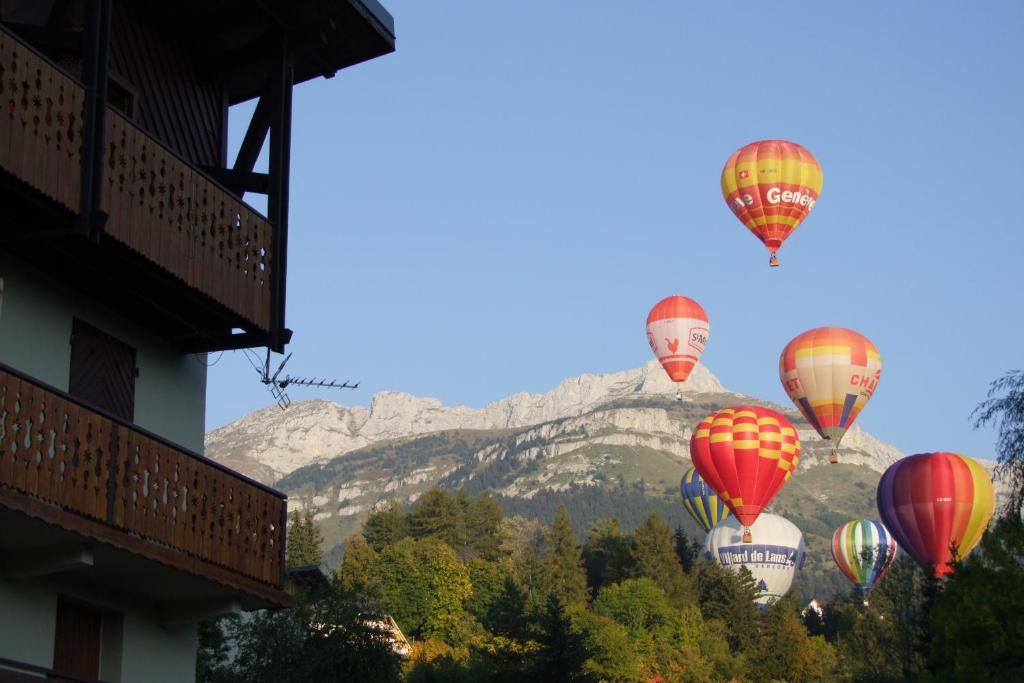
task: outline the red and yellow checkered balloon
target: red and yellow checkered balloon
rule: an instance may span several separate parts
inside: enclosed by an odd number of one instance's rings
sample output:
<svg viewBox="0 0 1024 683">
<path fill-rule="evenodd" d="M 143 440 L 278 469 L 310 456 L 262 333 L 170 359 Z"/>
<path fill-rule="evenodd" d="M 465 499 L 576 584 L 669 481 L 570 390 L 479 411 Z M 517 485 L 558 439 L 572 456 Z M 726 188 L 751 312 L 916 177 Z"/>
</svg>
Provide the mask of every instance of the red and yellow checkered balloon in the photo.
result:
<svg viewBox="0 0 1024 683">
<path fill-rule="evenodd" d="M 722 194 L 727 204 L 739 220 L 765 244 L 771 254 L 770 265 L 778 265 L 776 253 L 783 242 L 807 216 L 817 202 L 823 182 L 822 169 L 811 153 L 799 144 L 781 140 L 766 140 L 752 143 L 739 149 L 730 156 L 722 172 L 721 180 Z"/>
<path fill-rule="evenodd" d="M 735 406 L 714 412 L 698 425 L 691 438 L 690 450 L 692 463 L 704 481 L 715 490 L 740 522 L 747 527 L 752 525 L 762 510 L 797 468 L 800 455 L 800 442 L 795 428 L 783 415 L 770 409 L 758 406 Z"/>
</svg>

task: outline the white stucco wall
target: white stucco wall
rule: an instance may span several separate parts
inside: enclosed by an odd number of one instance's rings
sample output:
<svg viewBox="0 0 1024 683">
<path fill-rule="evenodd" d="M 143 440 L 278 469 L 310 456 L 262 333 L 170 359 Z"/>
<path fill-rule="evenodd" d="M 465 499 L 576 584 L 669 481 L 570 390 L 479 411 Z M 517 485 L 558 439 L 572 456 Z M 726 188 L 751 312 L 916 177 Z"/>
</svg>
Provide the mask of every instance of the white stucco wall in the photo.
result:
<svg viewBox="0 0 1024 683">
<path fill-rule="evenodd" d="M 164 628 L 160 624 L 156 614 L 149 604 L 127 597 L 89 588 L 65 579 L 36 579 L 14 580 L 0 579 L 0 657 L 49 668 L 53 665 L 54 641 L 58 596 L 73 597 L 98 610 L 123 615 L 120 633 L 109 634 L 105 625 L 100 678 L 111 683 L 144 681 L 155 683 L 193 683 L 195 675 L 195 665 L 198 642 L 196 625 Z"/>
<path fill-rule="evenodd" d="M 135 423 L 141 427 L 202 454 L 205 424 L 206 363 L 204 355 L 184 355 L 147 330 L 122 319 L 94 301 L 19 262 L 0 251 L 0 277 L 3 281 L 3 293 L 0 305 L 0 361 L 67 392 L 70 372 L 70 340 L 73 318 L 78 318 L 134 347 L 136 351 L 139 371 L 135 389 Z"/>
</svg>

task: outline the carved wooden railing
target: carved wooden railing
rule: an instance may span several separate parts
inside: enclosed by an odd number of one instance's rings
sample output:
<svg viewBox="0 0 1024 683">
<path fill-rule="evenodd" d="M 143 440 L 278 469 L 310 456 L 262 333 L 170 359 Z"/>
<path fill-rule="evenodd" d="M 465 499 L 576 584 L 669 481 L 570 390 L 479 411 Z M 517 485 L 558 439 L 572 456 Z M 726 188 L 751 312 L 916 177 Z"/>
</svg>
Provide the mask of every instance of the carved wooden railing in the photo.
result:
<svg viewBox="0 0 1024 683">
<path fill-rule="evenodd" d="M 204 293 L 221 302 L 264 331 L 270 329 L 270 270 L 273 232 L 271 224 L 253 209 L 186 162 L 116 111 L 108 108 L 105 138 L 104 181 L 101 209 L 109 215 L 105 231 L 116 239 Z"/>
<path fill-rule="evenodd" d="M 67 395 L 0 365 L 0 495 L 7 489 L 179 553 L 221 567 L 271 587 L 282 587 L 285 500 L 280 494 L 215 463 L 81 403 Z M 190 569 L 202 574 L 202 565 L 193 563 Z"/>
<path fill-rule="evenodd" d="M 21 178 L 24 182 L 72 211 L 78 211 L 80 191 L 82 119 L 85 91 L 81 85 L 5 30 L 0 29 L 0 126 L 0 168 Z"/>
<path fill-rule="evenodd" d="M 112 108 L 106 108 L 101 210 L 108 214 L 105 233 L 221 304 L 260 330 L 271 330 L 271 272 L 274 255 L 272 226 L 266 218 Z M 8 31 L 0 29 L 0 117 L 0 167 L 73 212 L 79 212 L 82 158 L 81 144 L 85 91 L 82 85 Z"/>
</svg>

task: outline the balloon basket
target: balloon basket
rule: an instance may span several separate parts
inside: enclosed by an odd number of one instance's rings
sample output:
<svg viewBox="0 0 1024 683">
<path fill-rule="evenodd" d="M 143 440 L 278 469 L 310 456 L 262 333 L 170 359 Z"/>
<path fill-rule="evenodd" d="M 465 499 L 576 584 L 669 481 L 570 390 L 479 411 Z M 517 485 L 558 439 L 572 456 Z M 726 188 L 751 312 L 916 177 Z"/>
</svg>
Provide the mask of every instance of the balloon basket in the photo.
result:
<svg viewBox="0 0 1024 683">
<path fill-rule="evenodd" d="M 751 532 L 749 528 L 744 528 L 742 536 L 742 543 L 752 543 L 752 536 Z"/>
<path fill-rule="evenodd" d="M 675 395 L 675 397 L 674 397 L 676 401 L 682 401 L 683 399 L 683 395 L 681 391 L 682 390 L 678 390 Z"/>
<path fill-rule="evenodd" d="M 829 460 L 830 464 L 839 464 L 839 455 L 837 450 L 833 449 L 830 454 Z"/>
<path fill-rule="evenodd" d="M 778 257 L 773 253 L 770 257 L 769 264 L 770 267 L 776 267 L 780 266 Z"/>
</svg>

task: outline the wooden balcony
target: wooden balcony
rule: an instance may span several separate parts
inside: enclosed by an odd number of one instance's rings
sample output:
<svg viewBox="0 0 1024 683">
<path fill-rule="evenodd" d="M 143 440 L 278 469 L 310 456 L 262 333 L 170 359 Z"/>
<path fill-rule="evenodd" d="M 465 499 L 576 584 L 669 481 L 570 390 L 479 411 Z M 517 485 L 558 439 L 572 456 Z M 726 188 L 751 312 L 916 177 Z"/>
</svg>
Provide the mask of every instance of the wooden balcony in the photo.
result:
<svg viewBox="0 0 1024 683">
<path fill-rule="evenodd" d="M 32 545 L 42 534 L 27 528 L 28 517 L 73 534 L 63 541 L 96 541 L 129 557 L 135 564 L 132 583 L 148 590 L 170 590 L 174 579 L 148 582 L 139 580 L 145 565 L 162 565 L 158 571 L 175 570 L 191 583 L 167 594 L 179 600 L 220 595 L 241 595 L 248 606 L 285 605 L 283 556 L 286 521 L 284 496 L 211 461 L 81 403 L 66 395 L 0 364 L 0 508 L 17 513 L 26 521 L 21 535 L 17 524 L 6 518 L 0 546 L 10 557 L 19 555 L 18 543 Z M 117 572 L 104 570 L 96 575 L 110 580 Z"/>
<path fill-rule="evenodd" d="M 83 124 L 86 91 L 83 85 L 6 29 L 0 28 L 0 176 L 4 182 L 5 206 L 0 207 L 0 234 L 6 234 L 5 246 L 20 251 L 38 266 L 80 287 L 88 287 L 147 324 L 155 324 L 173 340 L 199 351 L 230 347 L 217 343 L 240 329 L 249 332 L 250 346 L 260 345 L 273 330 L 275 234 L 272 224 L 262 215 L 114 109 L 106 108 L 99 210 L 106 220 L 83 230 L 80 213 L 83 164 Z"/>
</svg>

